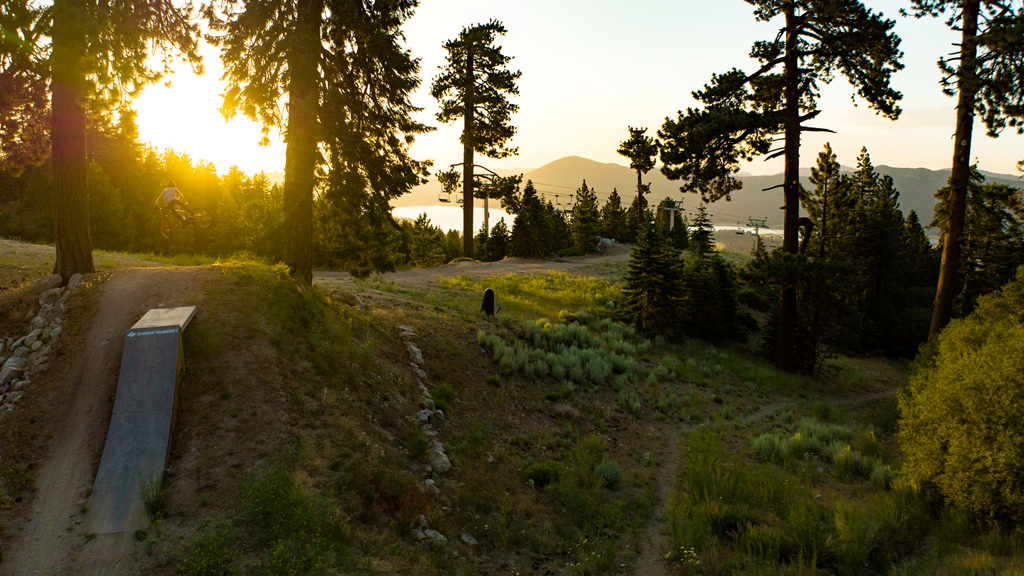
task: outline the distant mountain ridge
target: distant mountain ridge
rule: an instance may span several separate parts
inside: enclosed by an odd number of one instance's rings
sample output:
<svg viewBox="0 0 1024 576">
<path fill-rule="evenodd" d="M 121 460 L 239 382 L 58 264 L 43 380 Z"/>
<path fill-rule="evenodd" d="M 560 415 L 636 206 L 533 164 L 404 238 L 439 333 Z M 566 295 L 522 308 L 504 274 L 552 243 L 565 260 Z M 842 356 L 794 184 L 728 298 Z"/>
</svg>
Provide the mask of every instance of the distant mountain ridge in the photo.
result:
<svg viewBox="0 0 1024 576">
<path fill-rule="evenodd" d="M 524 171 L 524 182 L 531 179 L 540 193 L 552 201 L 568 202 L 569 198 L 585 179 L 589 187 L 596 190 L 599 201 L 602 205 L 613 189 L 617 189 L 625 205 L 635 197 L 636 173 L 627 166 L 614 163 L 603 163 L 577 156 L 567 156 L 533 170 Z M 717 225 L 734 225 L 739 222 L 746 226 L 748 217 L 768 218 L 769 227 L 780 227 L 782 214 L 780 208 L 783 204 L 781 189 L 762 193 L 762 189 L 782 184 L 783 174 L 763 176 L 742 175 L 737 177 L 743 184 L 743 188 L 731 194 L 731 201 L 721 200 L 709 205 L 708 210 Z M 881 165 L 874 167 L 878 173 L 891 176 L 900 194 L 900 205 L 905 215 L 915 209 L 923 225 L 927 226 L 933 218 L 936 191 L 946 185 L 950 173 L 949 169 L 904 168 Z M 668 181 L 657 168 L 645 175 L 644 180 L 651 185 L 650 201 L 658 202 L 669 196 L 678 200 L 682 196 L 684 209 L 695 210 L 701 201 L 696 194 L 680 194 L 678 182 Z M 394 207 L 438 204 L 439 184 L 434 180 L 391 202 Z M 1024 180 L 1020 180 L 1014 175 L 998 174 L 982 171 L 988 181 L 1024 189 Z M 810 168 L 803 168 L 801 172 L 803 186 L 809 187 Z M 503 175 L 520 172 L 509 170 L 498 170 Z M 842 166 L 843 172 L 853 172 L 852 168 Z"/>
</svg>

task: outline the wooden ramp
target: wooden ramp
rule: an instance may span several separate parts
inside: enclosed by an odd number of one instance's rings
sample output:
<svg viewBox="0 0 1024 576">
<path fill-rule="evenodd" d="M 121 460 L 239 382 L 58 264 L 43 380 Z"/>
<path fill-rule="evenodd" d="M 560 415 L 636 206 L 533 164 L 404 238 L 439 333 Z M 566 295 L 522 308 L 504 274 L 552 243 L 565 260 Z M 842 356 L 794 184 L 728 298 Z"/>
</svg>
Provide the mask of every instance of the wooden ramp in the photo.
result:
<svg viewBox="0 0 1024 576">
<path fill-rule="evenodd" d="M 143 496 L 144 491 L 159 489 L 169 454 L 176 413 L 178 383 L 184 372 L 182 333 L 197 312 L 194 306 L 168 309 L 153 309 L 146 313 L 126 334 L 114 407 L 101 461 L 88 503 L 87 523 L 90 531 L 98 535 L 136 531 L 146 526 L 146 512 Z"/>
</svg>

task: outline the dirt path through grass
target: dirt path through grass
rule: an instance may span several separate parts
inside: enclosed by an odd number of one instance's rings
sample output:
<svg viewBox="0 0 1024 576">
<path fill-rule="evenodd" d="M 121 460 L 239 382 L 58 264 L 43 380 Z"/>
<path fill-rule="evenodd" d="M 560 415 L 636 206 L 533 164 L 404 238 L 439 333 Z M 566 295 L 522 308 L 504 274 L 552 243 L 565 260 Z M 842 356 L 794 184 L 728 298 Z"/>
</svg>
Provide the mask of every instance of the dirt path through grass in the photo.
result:
<svg viewBox="0 0 1024 576">
<path fill-rule="evenodd" d="M 81 515 L 92 484 L 105 441 L 115 394 L 125 331 L 149 309 L 187 305 L 207 268 L 159 268 L 155 269 L 127 269 L 104 274 L 105 281 L 99 282 L 98 275 L 91 277 L 101 291 L 91 326 L 79 347 L 80 353 L 64 360 L 72 366 L 64 380 L 49 385 L 60 387 L 57 396 L 64 399 L 62 411 L 55 419 L 49 452 L 39 470 L 31 513 L 9 550 L 5 551 L 0 573 L 9 575 L 138 574 L 138 567 L 132 565 L 130 553 L 140 546 L 129 533 L 95 537 L 81 524 Z"/>
<path fill-rule="evenodd" d="M 641 552 L 635 564 L 633 575 L 638 576 L 663 576 L 667 573 L 665 569 L 666 555 L 670 552 L 669 541 L 665 524 L 668 501 L 671 492 L 675 489 L 676 481 L 680 466 L 679 444 L 682 435 L 695 429 L 697 425 L 677 427 L 666 424 L 663 428 L 663 433 L 668 439 L 661 458 L 657 474 L 658 490 L 657 499 L 646 527 L 647 533 L 641 540 Z M 863 404 L 895 396 L 900 387 L 895 386 L 857 396 L 831 396 L 820 399 L 833 407 L 838 407 Z M 750 415 L 736 420 L 736 424 L 748 424 L 759 420 L 779 410 L 796 405 L 797 401 L 777 401 L 765 405 Z"/>
</svg>

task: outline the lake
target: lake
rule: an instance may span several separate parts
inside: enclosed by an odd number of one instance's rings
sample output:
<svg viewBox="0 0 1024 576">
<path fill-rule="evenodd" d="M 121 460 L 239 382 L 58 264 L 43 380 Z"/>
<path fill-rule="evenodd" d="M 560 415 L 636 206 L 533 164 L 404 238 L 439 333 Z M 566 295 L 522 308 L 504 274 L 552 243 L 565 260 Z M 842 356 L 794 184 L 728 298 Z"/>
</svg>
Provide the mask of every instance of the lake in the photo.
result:
<svg viewBox="0 0 1024 576">
<path fill-rule="evenodd" d="M 407 218 L 414 220 L 422 214 L 426 213 L 432 224 L 439 227 L 445 231 L 454 230 L 463 231 L 463 208 L 459 206 L 446 206 L 434 205 L 430 206 L 397 207 L 392 209 L 392 213 L 395 218 Z M 490 224 L 492 228 L 503 217 L 510 232 L 515 216 L 497 207 L 490 207 Z M 483 207 L 474 207 L 474 235 L 478 232 L 483 225 Z M 716 232 L 737 231 L 737 226 L 715 226 Z M 782 230 L 766 229 L 761 229 L 761 234 L 771 234 L 782 235 Z M 741 231 L 753 233 L 753 228 L 747 227 L 740 227 Z M 493 201 L 494 206 L 499 205 L 497 201 Z"/>
</svg>

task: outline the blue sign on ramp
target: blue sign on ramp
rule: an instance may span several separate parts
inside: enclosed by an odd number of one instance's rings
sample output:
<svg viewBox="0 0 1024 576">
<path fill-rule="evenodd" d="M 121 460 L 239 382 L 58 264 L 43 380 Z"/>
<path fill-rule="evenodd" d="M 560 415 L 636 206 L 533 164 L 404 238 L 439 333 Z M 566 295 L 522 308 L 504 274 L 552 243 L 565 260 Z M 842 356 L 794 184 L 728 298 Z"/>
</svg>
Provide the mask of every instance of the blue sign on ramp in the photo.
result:
<svg viewBox="0 0 1024 576">
<path fill-rule="evenodd" d="M 152 310 L 126 333 L 115 403 L 102 458 L 88 503 L 89 529 L 98 535 L 133 531 L 146 527 L 146 513 L 142 491 L 159 489 L 169 455 L 176 414 L 177 385 L 185 371 L 181 337 L 182 331 L 195 314 L 195 307 L 164 310 Z"/>
</svg>

